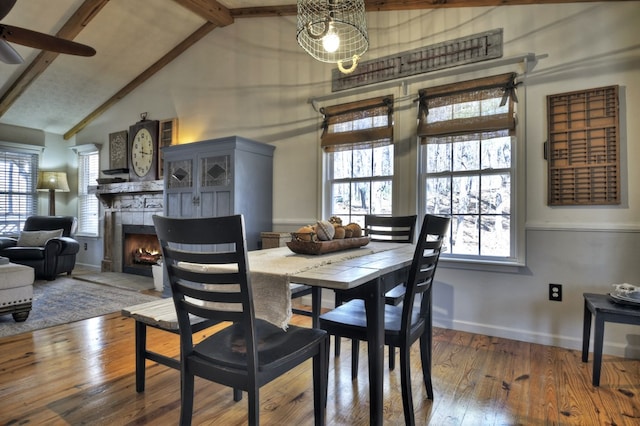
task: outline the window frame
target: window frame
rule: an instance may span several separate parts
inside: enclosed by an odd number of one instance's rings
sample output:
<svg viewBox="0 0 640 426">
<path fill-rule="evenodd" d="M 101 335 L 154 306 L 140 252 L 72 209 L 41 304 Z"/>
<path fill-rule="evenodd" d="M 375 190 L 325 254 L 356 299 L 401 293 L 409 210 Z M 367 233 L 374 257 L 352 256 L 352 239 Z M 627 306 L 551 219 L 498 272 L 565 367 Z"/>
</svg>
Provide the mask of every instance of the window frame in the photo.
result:
<svg viewBox="0 0 640 426">
<path fill-rule="evenodd" d="M 389 191 L 391 199 L 388 204 L 393 208 L 393 201 L 394 171 L 390 175 L 374 174 L 375 170 L 374 153 L 376 149 L 391 147 L 390 160 L 392 171 L 395 170 L 394 124 L 393 117 L 394 95 L 386 95 L 367 99 L 324 107 L 319 110 L 324 116 L 322 127 L 321 146 L 323 150 L 322 163 L 323 187 L 322 191 L 323 203 L 322 211 L 324 217 L 339 216 L 348 218 L 346 223 L 355 222 L 364 225 L 364 214 L 372 214 L 372 191 L 376 182 L 388 182 L 391 186 Z M 333 212 L 333 188 L 335 184 L 349 184 L 350 194 L 354 184 L 360 182 L 369 183 L 369 201 L 367 211 L 362 214 L 355 214 L 350 206 L 348 214 Z M 371 174 L 363 177 L 353 176 L 337 178 L 333 176 L 335 156 L 337 152 L 343 153 L 350 152 L 352 157 L 357 150 L 371 150 Z M 371 119 L 374 124 L 377 117 L 383 114 L 387 116 L 386 125 L 363 128 L 347 125 L 363 119 Z M 345 123 L 350 130 L 342 131 L 338 130 Z"/>
<path fill-rule="evenodd" d="M 524 85 L 518 87 L 517 98 L 514 98 L 515 128 L 511 138 L 511 144 L 510 189 L 511 193 L 510 222 L 510 254 L 504 257 L 500 256 L 489 256 L 462 254 L 442 253 L 441 260 L 445 266 L 453 266 L 464 269 L 484 269 L 508 272 L 513 271 L 512 266 L 517 268 L 525 266 L 525 207 L 525 166 L 526 162 L 524 146 L 524 137 L 526 133 L 524 116 L 526 118 L 525 107 L 526 91 Z M 417 134 L 418 154 L 418 169 L 417 174 L 418 184 L 418 211 L 423 215 L 427 210 L 427 201 L 422 194 L 426 194 L 426 156 L 427 146 L 421 143 L 422 136 Z M 476 174 L 480 179 L 483 172 L 493 174 L 496 170 L 478 170 Z M 464 85 L 474 80 L 453 84 Z M 456 174 L 452 171 L 448 175 L 452 177 Z M 435 88 L 443 87 L 449 85 L 435 86 Z M 516 74 L 512 73 L 515 80 Z M 510 87 L 514 89 L 515 85 Z"/>
<path fill-rule="evenodd" d="M 374 175 L 363 177 L 335 178 L 333 175 L 334 166 L 333 162 L 335 152 L 326 152 L 324 155 L 325 181 L 326 185 L 324 190 L 325 210 L 324 217 L 339 216 L 345 216 L 345 214 L 338 213 L 332 211 L 334 195 L 332 189 L 334 184 L 349 184 L 351 186 L 355 183 L 361 182 L 368 183 L 371 189 L 376 182 L 390 182 L 391 186 L 391 199 L 390 204 L 393 208 L 393 198 L 394 172 L 390 175 Z M 361 215 L 353 213 L 351 208 L 346 216 L 350 217 L 347 222 L 342 221 L 345 225 L 354 221 L 364 227 L 364 214 L 379 214 L 372 211 L 371 193 L 370 191 L 369 203 L 367 212 Z M 373 150 L 377 147 L 368 147 L 364 148 L 360 147 L 342 151 L 340 152 L 351 152 L 364 149 Z M 395 148 L 393 144 L 388 145 L 393 151 L 391 154 L 391 163 L 395 170 L 394 158 L 395 156 Z M 373 152 L 372 154 L 372 162 L 373 160 Z"/>
<path fill-rule="evenodd" d="M 15 231 L 8 232 L 0 231 L 0 236 L 4 236 L 17 237 L 24 227 L 24 223 L 29 216 L 38 214 L 38 200 L 37 181 L 38 177 L 40 156 L 41 150 L 36 148 L 26 147 L 16 144 L 0 142 L 0 154 L 3 155 L 11 154 L 17 156 L 25 156 L 24 161 L 28 159 L 32 168 L 30 180 L 31 191 L 24 193 L 31 196 L 27 198 L 27 206 L 31 206 L 24 213 L 19 215 L 17 227 Z M 1 228 L 4 229 L 5 219 L 0 217 Z"/>
<path fill-rule="evenodd" d="M 100 237 L 100 204 L 98 198 L 93 194 L 89 193 L 89 187 L 99 177 L 100 159 L 99 151 L 97 148 L 92 150 L 78 152 L 78 193 L 77 204 L 78 226 L 75 236 L 96 237 Z M 84 215 L 95 215 L 95 218 L 89 219 Z M 88 165 L 90 169 L 85 177 L 85 169 Z M 95 205 L 95 212 L 92 211 L 91 205 Z M 87 209 L 88 213 L 84 210 L 87 204 L 89 205 Z M 96 170 L 91 170 L 92 165 Z"/>
</svg>

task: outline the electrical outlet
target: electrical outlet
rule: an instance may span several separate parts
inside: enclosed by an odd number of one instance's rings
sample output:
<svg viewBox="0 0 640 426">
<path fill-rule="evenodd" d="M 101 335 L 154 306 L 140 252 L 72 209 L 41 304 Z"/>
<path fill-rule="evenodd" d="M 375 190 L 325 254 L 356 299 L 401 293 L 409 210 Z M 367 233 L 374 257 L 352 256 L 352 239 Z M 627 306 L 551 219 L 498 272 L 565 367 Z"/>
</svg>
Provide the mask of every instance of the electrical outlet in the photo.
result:
<svg viewBox="0 0 640 426">
<path fill-rule="evenodd" d="M 549 286 L 549 300 L 552 301 L 562 301 L 562 285 L 560 284 L 556 284 L 550 283 Z"/>
</svg>

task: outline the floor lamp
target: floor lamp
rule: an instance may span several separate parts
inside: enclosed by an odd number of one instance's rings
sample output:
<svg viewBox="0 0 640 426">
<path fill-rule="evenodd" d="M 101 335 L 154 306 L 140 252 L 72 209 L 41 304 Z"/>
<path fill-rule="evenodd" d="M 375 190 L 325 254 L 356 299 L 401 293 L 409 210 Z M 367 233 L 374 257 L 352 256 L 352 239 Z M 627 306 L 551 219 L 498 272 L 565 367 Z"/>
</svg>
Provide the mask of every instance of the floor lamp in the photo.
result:
<svg viewBox="0 0 640 426">
<path fill-rule="evenodd" d="M 70 189 L 68 185 L 66 172 L 44 171 L 40 171 L 38 177 L 37 190 L 42 191 L 49 191 L 49 216 L 55 216 L 55 192 L 70 192 Z"/>
</svg>

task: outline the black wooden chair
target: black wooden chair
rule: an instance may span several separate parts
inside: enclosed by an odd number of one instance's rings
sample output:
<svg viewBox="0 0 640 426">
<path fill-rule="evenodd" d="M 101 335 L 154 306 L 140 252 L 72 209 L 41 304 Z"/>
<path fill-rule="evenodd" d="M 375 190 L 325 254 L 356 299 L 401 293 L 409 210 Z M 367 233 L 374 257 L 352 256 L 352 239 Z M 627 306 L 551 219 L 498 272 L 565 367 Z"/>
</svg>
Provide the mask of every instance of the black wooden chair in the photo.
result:
<svg viewBox="0 0 640 426">
<path fill-rule="evenodd" d="M 265 321 L 255 318 L 251 281 L 247 260 L 245 229 L 242 215 L 224 217 L 187 219 L 171 218 L 154 215 L 153 219 L 163 255 L 176 309 L 180 332 L 181 402 L 180 425 L 191 425 L 194 397 L 194 377 L 198 376 L 248 393 L 248 424 L 259 425 L 259 388 L 312 357 L 313 359 L 314 416 L 316 425 L 324 425 L 325 419 L 329 349 L 328 336 L 325 331 L 289 325 L 286 331 Z M 231 325 L 194 345 L 189 315 L 217 321 L 230 321 Z"/>
<path fill-rule="evenodd" d="M 405 422 L 408 426 L 415 424 L 411 388 L 410 359 L 410 349 L 413 343 L 419 339 L 423 376 L 428 398 L 433 400 L 433 392 L 431 376 L 432 320 L 432 285 L 444 236 L 448 230 L 450 219 L 437 216 L 425 215 L 407 280 L 404 302 L 401 306 L 385 305 L 385 345 L 400 348 L 401 384 Z M 367 323 L 365 307 L 363 300 L 352 300 L 320 316 L 320 327 L 332 335 L 366 341 L 367 337 Z"/>
<path fill-rule="evenodd" d="M 371 241 L 386 242 L 413 243 L 414 238 L 417 215 L 403 216 L 388 216 L 366 215 L 364 228 L 365 234 L 369 236 Z M 397 306 L 402 302 L 405 292 L 405 281 L 406 277 L 399 274 L 396 278 L 397 285 L 385 294 L 385 303 Z M 359 355 L 359 345 L 357 341 L 353 339 L 352 344 L 352 377 L 354 380 L 357 375 Z M 349 300 L 347 293 L 338 291 L 335 294 L 335 306 L 339 306 Z M 391 346 L 389 349 L 389 367 L 392 371 L 395 367 L 395 352 Z M 335 356 L 339 356 L 341 351 L 340 338 L 335 338 Z"/>
</svg>

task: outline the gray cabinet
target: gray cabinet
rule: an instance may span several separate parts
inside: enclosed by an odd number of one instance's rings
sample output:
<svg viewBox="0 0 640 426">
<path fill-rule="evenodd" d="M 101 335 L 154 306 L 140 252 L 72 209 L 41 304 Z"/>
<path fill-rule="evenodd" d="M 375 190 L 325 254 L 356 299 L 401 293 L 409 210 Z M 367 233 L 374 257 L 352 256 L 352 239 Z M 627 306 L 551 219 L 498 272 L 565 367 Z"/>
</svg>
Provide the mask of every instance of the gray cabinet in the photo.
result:
<svg viewBox="0 0 640 426">
<path fill-rule="evenodd" d="M 171 217 L 204 217 L 243 214 L 246 226 L 247 246 L 249 250 L 259 249 L 260 232 L 272 230 L 273 151 L 275 147 L 240 137 L 233 136 L 223 138 L 172 146 L 163 148 L 165 189 L 164 194 L 164 215 Z"/>
</svg>

